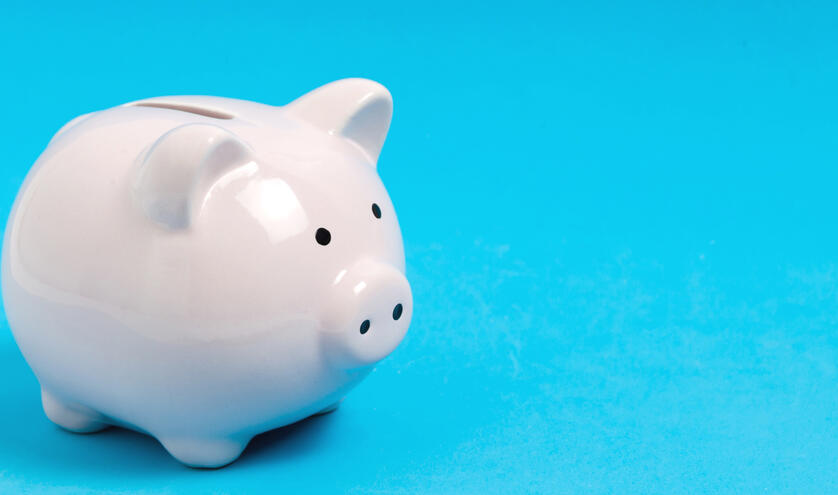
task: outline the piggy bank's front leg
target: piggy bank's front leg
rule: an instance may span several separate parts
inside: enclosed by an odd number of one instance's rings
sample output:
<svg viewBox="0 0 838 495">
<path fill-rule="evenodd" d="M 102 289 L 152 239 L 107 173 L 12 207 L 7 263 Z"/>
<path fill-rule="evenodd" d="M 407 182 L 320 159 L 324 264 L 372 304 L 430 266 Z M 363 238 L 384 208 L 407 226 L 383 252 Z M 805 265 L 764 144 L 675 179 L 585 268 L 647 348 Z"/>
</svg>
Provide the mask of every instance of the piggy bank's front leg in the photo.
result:
<svg viewBox="0 0 838 495">
<path fill-rule="evenodd" d="M 237 459 L 249 442 L 251 438 L 197 438 L 177 436 L 159 436 L 158 439 L 169 453 L 176 459 L 185 465 L 196 468 L 219 468 L 231 463 Z"/>
</svg>

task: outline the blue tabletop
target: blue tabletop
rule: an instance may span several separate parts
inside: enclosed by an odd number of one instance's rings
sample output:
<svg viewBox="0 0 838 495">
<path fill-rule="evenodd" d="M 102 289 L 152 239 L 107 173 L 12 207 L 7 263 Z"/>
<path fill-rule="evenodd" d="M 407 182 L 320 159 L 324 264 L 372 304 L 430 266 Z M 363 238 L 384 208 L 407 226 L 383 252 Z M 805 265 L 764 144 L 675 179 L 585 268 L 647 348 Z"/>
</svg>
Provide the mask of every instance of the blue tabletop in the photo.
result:
<svg viewBox="0 0 838 495">
<path fill-rule="evenodd" d="M 50 424 L 41 411 L 37 382 L 21 356 L 3 318 L 0 347 L 0 493 L 84 492 L 217 493 L 829 493 L 838 491 L 838 232 L 836 228 L 838 169 L 838 10 L 828 2 L 496 2 L 379 2 L 211 2 L 64 2 L 47 5 L 6 0 L 0 6 L 0 87 L 2 91 L 0 213 L 4 220 L 26 171 L 61 124 L 79 114 L 158 94 L 212 94 L 280 104 L 333 79 L 357 75 L 381 81 L 394 95 L 396 115 L 378 167 L 399 213 L 415 300 L 415 316 L 406 340 L 335 412 L 257 437 L 236 463 L 219 470 L 192 470 L 179 464 L 151 437 L 118 429 L 84 437 L 67 433 Z"/>
</svg>

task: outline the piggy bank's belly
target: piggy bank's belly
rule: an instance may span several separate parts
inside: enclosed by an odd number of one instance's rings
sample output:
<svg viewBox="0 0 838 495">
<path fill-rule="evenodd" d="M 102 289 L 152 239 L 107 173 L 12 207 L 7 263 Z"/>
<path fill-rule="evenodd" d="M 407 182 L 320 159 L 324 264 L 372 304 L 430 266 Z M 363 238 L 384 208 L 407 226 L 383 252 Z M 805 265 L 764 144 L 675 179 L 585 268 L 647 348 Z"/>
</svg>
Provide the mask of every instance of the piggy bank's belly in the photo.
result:
<svg viewBox="0 0 838 495">
<path fill-rule="evenodd" d="M 26 180 L 9 223 L 3 258 L 3 286 L 8 318 L 19 346 L 43 386 L 66 400 L 99 412 L 110 421 L 148 431 L 159 438 L 173 432 L 203 436 L 255 433 L 301 419 L 339 399 L 368 371 L 338 371 L 327 365 L 318 344 L 318 315 L 307 294 L 275 286 L 286 261 L 259 250 L 266 244 L 257 230 L 242 230 L 238 245 L 222 241 L 220 230 L 182 234 L 165 232 L 141 216 L 130 195 L 134 158 L 143 152 L 137 144 L 113 142 L 98 147 L 84 139 L 108 143 L 126 130 L 105 128 L 92 137 L 79 137 L 72 147 L 52 146 Z M 157 127 L 145 124 L 142 131 L 154 136 L 172 123 L 163 122 Z M 240 246 L 251 246 L 252 252 L 242 254 Z M 252 262 L 264 255 L 265 263 Z M 140 137 L 131 143 L 149 141 Z"/>
<path fill-rule="evenodd" d="M 92 305 L 70 304 L 28 292 L 11 279 L 4 286 L 9 320 L 20 348 L 43 386 L 65 400 L 90 408 L 121 424 L 149 432 L 159 437 L 170 433 L 204 435 L 254 434 L 304 418 L 335 402 L 363 377 L 365 373 L 352 374 L 335 370 L 324 362 L 314 333 L 303 320 L 292 328 L 279 328 L 237 339 L 198 341 L 190 339 L 153 339 L 134 329 L 137 322 L 128 317 L 124 320 Z"/>
</svg>

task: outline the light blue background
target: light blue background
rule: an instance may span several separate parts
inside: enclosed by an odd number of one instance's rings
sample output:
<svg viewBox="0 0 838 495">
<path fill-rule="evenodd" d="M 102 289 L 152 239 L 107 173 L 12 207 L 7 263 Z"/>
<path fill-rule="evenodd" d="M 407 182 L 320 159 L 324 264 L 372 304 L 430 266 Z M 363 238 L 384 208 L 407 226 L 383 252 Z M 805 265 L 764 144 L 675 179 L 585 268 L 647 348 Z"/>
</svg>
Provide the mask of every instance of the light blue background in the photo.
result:
<svg viewBox="0 0 838 495">
<path fill-rule="evenodd" d="M 46 421 L 40 409 L 37 384 L 13 343 L 6 324 L 0 334 L 0 492 L 93 491 L 331 493 L 834 493 L 838 488 L 838 233 L 836 229 L 838 164 L 838 10 L 829 2 L 676 2 L 482 3 L 244 2 L 45 4 L 4 0 L 0 9 L 0 92 L 2 98 L 0 212 L 4 219 L 27 169 L 62 123 L 79 114 L 151 95 L 214 94 L 280 104 L 333 79 L 356 75 L 376 79 L 393 91 L 396 111 L 379 169 L 400 214 L 416 313 L 407 339 L 346 401 L 338 412 L 258 437 L 235 464 L 213 472 L 181 467 L 151 438 L 118 429 L 87 437 L 65 433 Z"/>
</svg>

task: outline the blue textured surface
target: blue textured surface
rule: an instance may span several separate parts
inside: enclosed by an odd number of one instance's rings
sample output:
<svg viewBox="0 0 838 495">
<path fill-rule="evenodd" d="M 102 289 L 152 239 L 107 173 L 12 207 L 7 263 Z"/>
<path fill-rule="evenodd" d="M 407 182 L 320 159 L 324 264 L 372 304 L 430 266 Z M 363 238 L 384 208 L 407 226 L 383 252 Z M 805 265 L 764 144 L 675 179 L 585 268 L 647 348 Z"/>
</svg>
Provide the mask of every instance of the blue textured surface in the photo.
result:
<svg viewBox="0 0 838 495">
<path fill-rule="evenodd" d="M 338 412 L 258 437 L 237 463 L 218 471 L 196 471 L 180 466 L 151 438 L 117 429 L 86 437 L 67 434 L 48 423 L 40 409 L 38 388 L 5 326 L 0 335 L 0 492 L 84 491 L 334 493 L 826 493 L 838 491 L 838 289 L 836 203 L 838 148 L 838 10 L 828 2 L 585 2 L 578 5 L 422 2 L 420 9 L 398 3 L 337 2 L 249 5 L 244 2 L 199 2 L 178 5 L 69 2 L 45 6 L 6 0 L 0 6 L 0 88 L 3 100 L 0 212 L 4 219 L 25 172 L 60 125 L 78 114 L 147 96 L 197 93 L 237 97 L 278 104 L 337 77 L 362 76 L 380 80 L 394 93 L 397 114 L 379 167 L 400 214 L 415 302 L 415 319 L 404 345 L 351 394 Z"/>
</svg>

